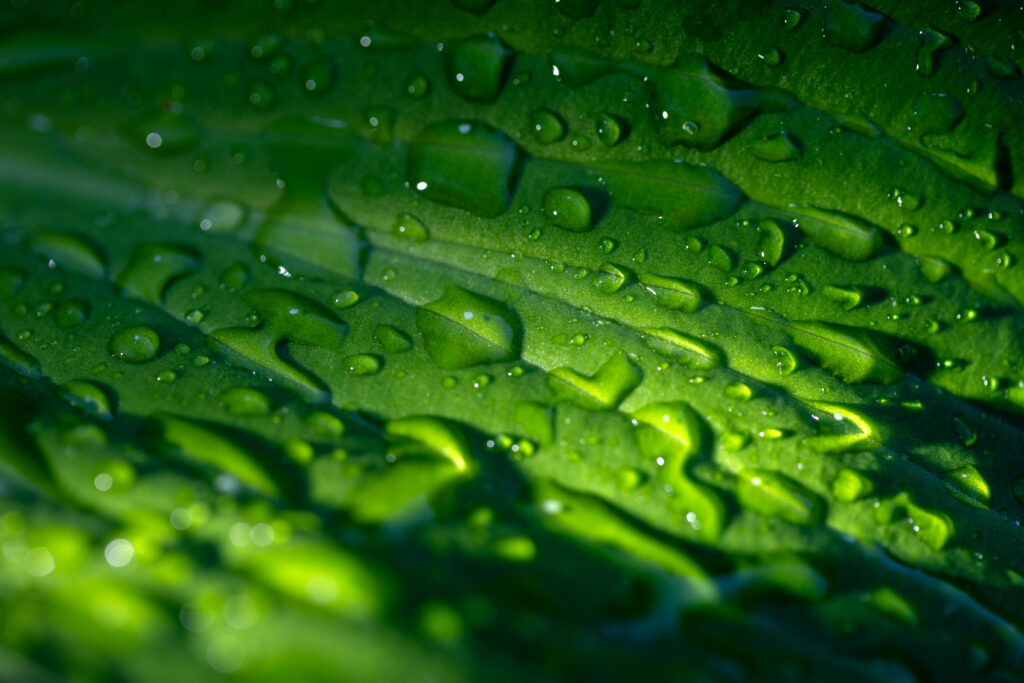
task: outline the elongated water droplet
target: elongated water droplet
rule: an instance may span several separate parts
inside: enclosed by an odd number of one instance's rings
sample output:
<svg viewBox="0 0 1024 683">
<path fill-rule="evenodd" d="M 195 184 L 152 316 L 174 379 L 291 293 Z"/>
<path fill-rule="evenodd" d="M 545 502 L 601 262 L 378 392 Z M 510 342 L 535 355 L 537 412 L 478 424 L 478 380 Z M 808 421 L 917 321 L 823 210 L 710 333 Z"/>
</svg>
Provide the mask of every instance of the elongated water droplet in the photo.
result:
<svg viewBox="0 0 1024 683">
<path fill-rule="evenodd" d="M 248 387 L 234 387 L 222 391 L 218 396 L 219 402 L 229 414 L 236 416 L 264 416 L 270 413 L 272 406 L 271 400 L 262 392 L 256 389 Z"/>
<path fill-rule="evenodd" d="M 69 233 L 57 233 L 43 232 L 34 236 L 31 241 L 31 248 L 34 253 L 48 260 L 52 267 L 60 266 L 98 279 L 103 277 L 106 267 L 106 259 L 98 247 L 84 237 Z"/>
<path fill-rule="evenodd" d="M 842 258 L 853 261 L 865 261 L 877 255 L 883 247 L 882 234 L 879 228 L 860 219 L 835 211 L 828 211 L 806 206 L 796 210 L 798 227 L 816 244 Z"/>
<path fill-rule="evenodd" d="M 649 293 L 654 296 L 656 303 L 665 308 L 681 310 L 688 313 L 692 313 L 698 310 L 701 300 L 701 293 L 695 284 L 680 279 L 646 273 L 640 276 L 640 282 Z"/>
<path fill-rule="evenodd" d="M 96 383 L 82 380 L 70 380 L 58 386 L 58 393 L 63 399 L 82 412 L 105 420 L 112 419 L 113 413 L 110 398 L 106 390 Z"/>
<path fill-rule="evenodd" d="M 817 495 L 783 474 L 774 471 L 755 469 L 745 469 L 737 473 L 738 480 L 736 494 L 742 506 L 760 514 L 781 519 L 796 524 L 816 524 L 824 517 L 824 505 Z"/>
<path fill-rule="evenodd" d="M 978 469 L 971 464 L 941 473 L 942 479 L 949 493 L 958 500 L 970 506 L 980 509 L 986 509 L 990 506 L 991 496 L 989 484 Z"/>
<path fill-rule="evenodd" d="M 680 361 L 684 365 L 695 370 L 708 370 L 720 366 L 722 361 L 720 353 L 707 343 L 679 332 L 670 328 L 646 328 L 642 330 L 645 342 L 649 347 L 662 354 Z"/>
<path fill-rule="evenodd" d="M 758 139 L 750 142 L 747 146 L 753 156 L 764 161 L 775 163 L 791 161 L 799 158 L 803 155 L 795 139 L 786 132 L 783 132 Z"/>
</svg>

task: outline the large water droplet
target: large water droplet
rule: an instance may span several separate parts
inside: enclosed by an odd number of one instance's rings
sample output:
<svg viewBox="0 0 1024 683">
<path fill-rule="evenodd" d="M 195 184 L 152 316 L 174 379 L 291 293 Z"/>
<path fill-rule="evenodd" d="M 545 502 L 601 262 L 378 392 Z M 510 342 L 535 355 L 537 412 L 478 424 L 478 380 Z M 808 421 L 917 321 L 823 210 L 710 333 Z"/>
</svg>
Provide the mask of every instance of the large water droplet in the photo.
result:
<svg viewBox="0 0 1024 683">
<path fill-rule="evenodd" d="M 884 15 L 867 10 L 857 3 L 840 0 L 832 0 L 827 6 L 823 34 L 826 41 L 843 49 L 853 52 L 862 52 L 877 43 L 881 38 L 885 19 Z"/>
<path fill-rule="evenodd" d="M 494 33 L 483 36 L 473 37 L 447 46 L 444 52 L 444 63 L 447 80 L 453 91 L 465 99 L 477 102 L 491 102 L 497 99 L 503 88 L 512 63 L 513 54 Z"/>
<path fill-rule="evenodd" d="M 456 369 L 481 364 L 515 359 L 519 356 L 522 336 L 522 328 L 518 316 L 505 304 L 454 285 L 448 285 L 441 298 L 418 307 L 416 321 L 431 358 L 444 369 Z"/>
<path fill-rule="evenodd" d="M 158 355 L 160 348 L 160 340 L 158 334 L 149 327 L 137 326 L 123 329 L 113 335 L 110 340 L 108 346 L 110 353 L 115 357 L 126 362 L 136 364 L 151 361 Z"/>
<path fill-rule="evenodd" d="M 571 232 L 582 232 L 590 230 L 593 226 L 590 202 L 580 191 L 570 188 L 552 188 L 545 193 L 543 200 L 543 207 L 553 224 L 558 227 Z"/>
<path fill-rule="evenodd" d="M 511 199 L 519 153 L 517 146 L 502 133 L 481 124 L 453 121 L 432 125 L 423 130 L 409 147 L 407 173 L 408 182 L 420 194 L 433 200 L 463 209 L 484 217 L 496 217 L 505 211 Z"/>
</svg>

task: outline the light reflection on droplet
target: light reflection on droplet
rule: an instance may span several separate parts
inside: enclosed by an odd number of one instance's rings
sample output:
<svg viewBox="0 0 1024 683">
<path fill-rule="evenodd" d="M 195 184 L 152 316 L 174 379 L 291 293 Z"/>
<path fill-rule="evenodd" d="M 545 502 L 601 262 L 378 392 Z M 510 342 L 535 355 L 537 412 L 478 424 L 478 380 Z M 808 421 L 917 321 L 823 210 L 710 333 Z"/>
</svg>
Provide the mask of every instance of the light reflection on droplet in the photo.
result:
<svg viewBox="0 0 1024 683">
<path fill-rule="evenodd" d="M 124 538 L 117 538 L 108 543 L 104 551 L 104 555 L 109 565 L 118 568 L 123 567 L 130 563 L 134 557 L 135 553 L 134 547 L 130 541 Z"/>
</svg>

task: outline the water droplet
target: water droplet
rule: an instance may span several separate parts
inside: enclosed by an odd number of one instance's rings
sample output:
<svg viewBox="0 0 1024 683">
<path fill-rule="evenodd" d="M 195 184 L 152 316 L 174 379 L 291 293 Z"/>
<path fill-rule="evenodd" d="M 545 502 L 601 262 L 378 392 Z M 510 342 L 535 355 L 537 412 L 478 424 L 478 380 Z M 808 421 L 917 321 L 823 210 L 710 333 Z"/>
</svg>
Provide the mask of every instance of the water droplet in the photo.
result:
<svg viewBox="0 0 1024 683">
<path fill-rule="evenodd" d="M 58 266 L 99 279 L 103 278 L 106 267 L 106 260 L 99 248 L 83 237 L 69 233 L 55 233 L 43 232 L 34 236 L 31 241 L 31 248 L 34 253 L 48 260 L 48 265 L 53 268 Z"/>
<path fill-rule="evenodd" d="M 783 27 L 785 31 L 790 32 L 794 30 L 800 23 L 802 19 L 802 13 L 796 9 L 788 8 L 783 11 L 782 18 Z"/>
<path fill-rule="evenodd" d="M 409 147 L 407 172 L 408 183 L 420 194 L 430 199 L 486 217 L 497 217 L 507 209 L 516 180 L 514 176 L 519 155 L 518 147 L 502 133 L 483 125 L 464 122 L 451 121 L 432 125 L 423 130 Z"/>
<path fill-rule="evenodd" d="M 220 274 L 218 278 L 218 284 L 223 288 L 233 291 L 239 290 L 249 281 L 250 273 L 248 266 L 239 260 L 224 269 Z"/>
<path fill-rule="evenodd" d="M 533 112 L 531 116 L 531 125 L 537 140 L 543 144 L 549 144 L 560 141 L 565 137 L 567 130 L 565 123 L 559 115 L 552 111 L 547 109 L 538 109 Z"/>
<path fill-rule="evenodd" d="M 406 238 L 416 242 L 424 242 L 428 240 L 430 235 L 427 227 L 421 220 L 409 213 L 401 213 L 397 217 L 392 226 L 392 233 L 397 236 Z"/>
<path fill-rule="evenodd" d="M 725 272 L 729 272 L 734 266 L 734 257 L 730 250 L 717 244 L 712 244 L 708 251 L 707 259 L 709 264 L 716 268 Z"/>
<path fill-rule="evenodd" d="M 613 354 L 592 376 L 587 376 L 567 367 L 560 367 L 551 371 L 548 376 L 548 382 L 558 400 L 567 400 L 578 404 L 585 408 L 598 410 L 614 408 L 620 404 L 630 392 L 640 384 L 643 376 L 639 366 L 621 354 Z"/>
<path fill-rule="evenodd" d="M 115 357 L 126 362 L 136 364 L 150 361 L 157 357 L 160 349 L 160 339 L 156 332 L 149 327 L 137 326 L 123 329 L 113 335 L 110 340 L 108 347 L 111 354 Z"/>
<path fill-rule="evenodd" d="M 263 393 L 258 390 L 247 387 L 234 387 L 222 391 L 218 397 L 219 402 L 230 415 L 237 416 L 268 416 L 272 408 L 271 400 Z"/>
<path fill-rule="evenodd" d="M 408 335 L 395 327 L 385 324 L 380 324 L 375 328 L 374 335 L 375 339 L 387 353 L 402 353 L 412 349 L 412 342 Z"/>
<path fill-rule="evenodd" d="M 965 111 L 959 101 L 954 97 L 946 93 L 923 93 L 916 100 L 908 130 L 919 138 L 925 135 L 938 135 L 950 132 L 964 117 Z"/>
<path fill-rule="evenodd" d="M 744 402 L 750 399 L 753 394 L 752 390 L 747 384 L 740 382 L 731 382 L 725 386 L 724 391 L 725 395 L 732 399 L 740 402 Z"/>
<path fill-rule="evenodd" d="M 652 160 L 640 162 L 604 163 L 601 168 L 608 189 L 619 206 L 643 214 L 663 217 L 667 225 L 676 230 L 683 230 L 705 226 L 733 214 L 746 198 L 740 189 L 709 166 L 696 166 L 668 161 Z"/>
<path fill-rule="evenodd" d="M 582 193 L 574 189 L 568 188 L 553 188 L 546 192 L 543 199 L 543 208 L 554 225 L 565 230 L 573 232 L 583 232 L 592 229 L 593 225 L 590 203 Z"/>
<path fill-rule="evenodd" d="M 439 366 L 446 369 L 457 369 L 479 364 L 510 360 L 519 357 L 523 329 L 518 317 L 506 304 L 450 284 L 441 297 L 418 308 L 416 320 L 417 326 L 423 335 L 428 353 Z"/>
<path fill-rule="evenodd" d="M 785 252 L 786 244 L 785 234 L 777 223 L 770 219 L 765 219 L 758 222 L 757 227 L 758 238 L 757 251 L 764 265 L 774 267 L 780 262 Z"/>
<path fill-rule="evenodd" d="M 246 99 L 253 108 L 260 110 L 268 110 L 273 108 L 276 104 L 278 99 L 278 95 L 276 90 L 272 84 L 262 79 L 253 79 L 248 83 Z"/>
<path fill-rule="evenodd" d="M 976 432 L 967 421 L 967 420 L 962 414 L 955 414 L 952 418 L 952 423 L 953 429 L 959 441 L 966 447 L 972 447 L 977 443 L 978 437 Z"/>
<path fill-rule="evenodd" d="M 980 4 L 971 0 L 958 0 L 955 4 L 956 15 L 958 19 L 968 22 L 972 22 L 978 19 L 982 12 L 982 8 Z"/>
<path fill-rule="evenodd" d="M 865 602 L 874 609 L 886 616 L 908 627 L 915 628 L 919 625 L 919 619 L 917 611 L 907 599 L 900 595 L 889 586 L 880 586 L 871 590 L 865 598 Z"/>
<path fill-rule="evenodd" d="M 736 495 L 741 505 L 754 512 L 784 520 L 796 524 L 817 524 L 824 515 L 824 507 L 819 498 L 812 492 L 785 475 L 774 471 L 754 469 L 744 469 L 737 473 Z"/>
<path fill-rule="evenodd" d="M 304 92 L 315 97 L 321 97 L 331 91 L 335 81 L 337 68 L 333 59 L 325 54 L 308 61 L 299 71 L 299 81 Z"/>
<path fill-rule="evenodd" d="M 513 61 L 513 54 L 493 33 L 486 36 L 473 37 L 447 46 L 443 53 L 446 77 L 451 88 L 462 98 L 476 102 L 493 102 L 502 91 Z"/>
<path fill-rule="evenodd" d="M 421 72 L 415 72 L 409 76 L 405 83 L 405 94 L 414 99 L 421 99 L 425 97 L 429 94 L 431 85 L 429 78 Z"/>
<path fill-rule="evenodd" d="M 199 131 L 192 119 L 182 110 L 180 104 L 175 107 L 162 107 L 149 109 L 128 123 L 123 132 L 131 142 L 155 156 L 170 156 L 187 152 L 193 149 L 199 143 Z"/>
<path fill-rule="evenodd" d="M 701 296 L 698 286 L 685 280 L 646 273 L 640 276 L 640 282 L 649 293 L 654 296 L 656 304 L 666 308 L 692 313 L 698 310 L 701 300 Z"/>
<path fill-rule="evenodd" d="M 870 495 L 873 490 L 873 484 L 871 480 L 861 473 L 844 467 L 838 473 L 831 487 L 833 496 L 840 502 L 851 503 Z"/>
<path fill-rule="evenodd" d="M 58 393 L 61 398 L 83 413 L 107 420 L 111 419 L 113 414 L 111 402 L 107 392 L 97 383 L 81 380 L 70 380 L 58 386 Z"/>
<path fill-rule="evenodd" d="M 600 265 L 598 269 L 594 274 L 594 285 L 597 290 L 605 294 L 612 294 L 620 290 L 628 278 L 628 271 L 621 267 L 614 264 L 605 262 Z"/>
<path fill-rule="evenodd" d="M 681 402 L 657 402 L 648 404 L 630 414 L 634 421 L 651 428 L 660 436 L 668 439 L 670 443 L 659 445 L 651 443 L 650 435 L 643 440 L 648 442 L 642 450 L 652 455 L 670 456 L 669 450 L 673 459 L 684 459 L 700 452 L 703 445 L 703 426 L 700 418 L 689 405 Z"/>
<path fill-rule="evenodd" d="M 988 483 L 978 469 L 971 464 L 941 473 L 946 490 L 958 500 L 970 506 L 980 509 L 986 509 L 990 506 L 991 497 L 990 488 Z"/>
<path fill-rule="evenodd" d="M 201 230 L 215 234 L 221 234 L 234 233 L 242 223 L 245 217 L 245 209 L 237 203 L 229 200 L 220 200 L 208 204 L 198 216 L 198 226 Z"/>
<path fill-rule="evenodd" d="M 377 356 L 370 354 L 355 354 L 344 358 L 341 362 L 343 367 L 345 367 L 350 375 L 357 376 L 367 376 L 379 373 L 382 365 L 381 361 Z"/>
<path fill-rule="evenodd" d="M 952 271 L 951 265 L 945 260 L 938 257 L 918 256 L 917 259 L 921 274 L 929 283 L 938 283 L 947 277 Z"/>
<path fill-rule="evenodd" d="M 797 215 L 796 224 L 814 243 L 840 257 L 852 261 L 863 261 L 871 259 L 881 251 L 883 246 L 882 233 L 877 227 L 855 217 L 836 211 L 828 211 L 806 206 L 793 211 Z"/>
<path fill-rule="evenodd" d="M 896 352 L 886 338 L 881 337 L 867 330 L 843 325 L 814 321 L 785 321 L 768 311 L 768 315 L 757 315 L 758 320 L 773 322 L 788 333 L 800 350 L 823 368 L 844 381 L 853 384 L 872 382 L 888 385 L 896 382 L 904 377 L 904 372 L 896 357 Z"/>
<path fill-rule="evenodd" d="M 873 46 L 881 39 L 884 26 L 885 15 L 867 10 L 861 4 L 842 0 L 835 0 L 827 5 L 823 35 L 826 41 L 838 47 L 853 52 L 861 52 Z"/>
<path fill-rule="evenodd" d="M 55 319 L 58 325 L 63 328 L 73 327 L 83 324 L 88 318 L 90 308 L 88 303 L 81 299 L 73 299 L 64 301 L 58 303 L 54 310 Z"/>
<path fill-rule="evenodd" d="M 918 74 L 924 76 L 930 76 L 934 74 L 935 68 L 935 54 L 949 48 L 953 43 L 948 35 L 927 26 L 919 31 L 919 45 L 917 53 L 917 63 L 915 69 Z"/>
<path fill-rule="evenodd" d="M 623 135 L 623 125 L 617 117 L 607 112 L 602 112 L 595 117 L 595 131 L 598 138 L 604 145 L 611 147 L 618 143 Z"/>
<path fill-rule="evenodd" d="M 753 156 L 764 161 L 775 163 L 785 162 L 798 159 L 803 155 L 796 139 L 783 130 L 783 132 L 753 140 L 747 146 Z"/>
<path fill-rule="evenodd" d="M 822 289 L 822 293 L 828 298 L 838 304 L 845 310 L 852 310 L 861 304 L 864 295 L 862 289 L 855 287 L 842 287 L 834 285 L 827 285 Z"/>
<path fill-rule="evenodd" d="M 786 111 L 794 107 L 794 103 L 783 93 L 767 89 L 759 90 L 739 82 L 715 68 L 703 57 L 695 55 L 681 55 L 673 68 L 645 72 L 652 92 L 651 111 L 654 128 L 660 140 L 667 145 L 681 144 L 707 150 L 717 146 L 759 112 Z"/>
</svg>

